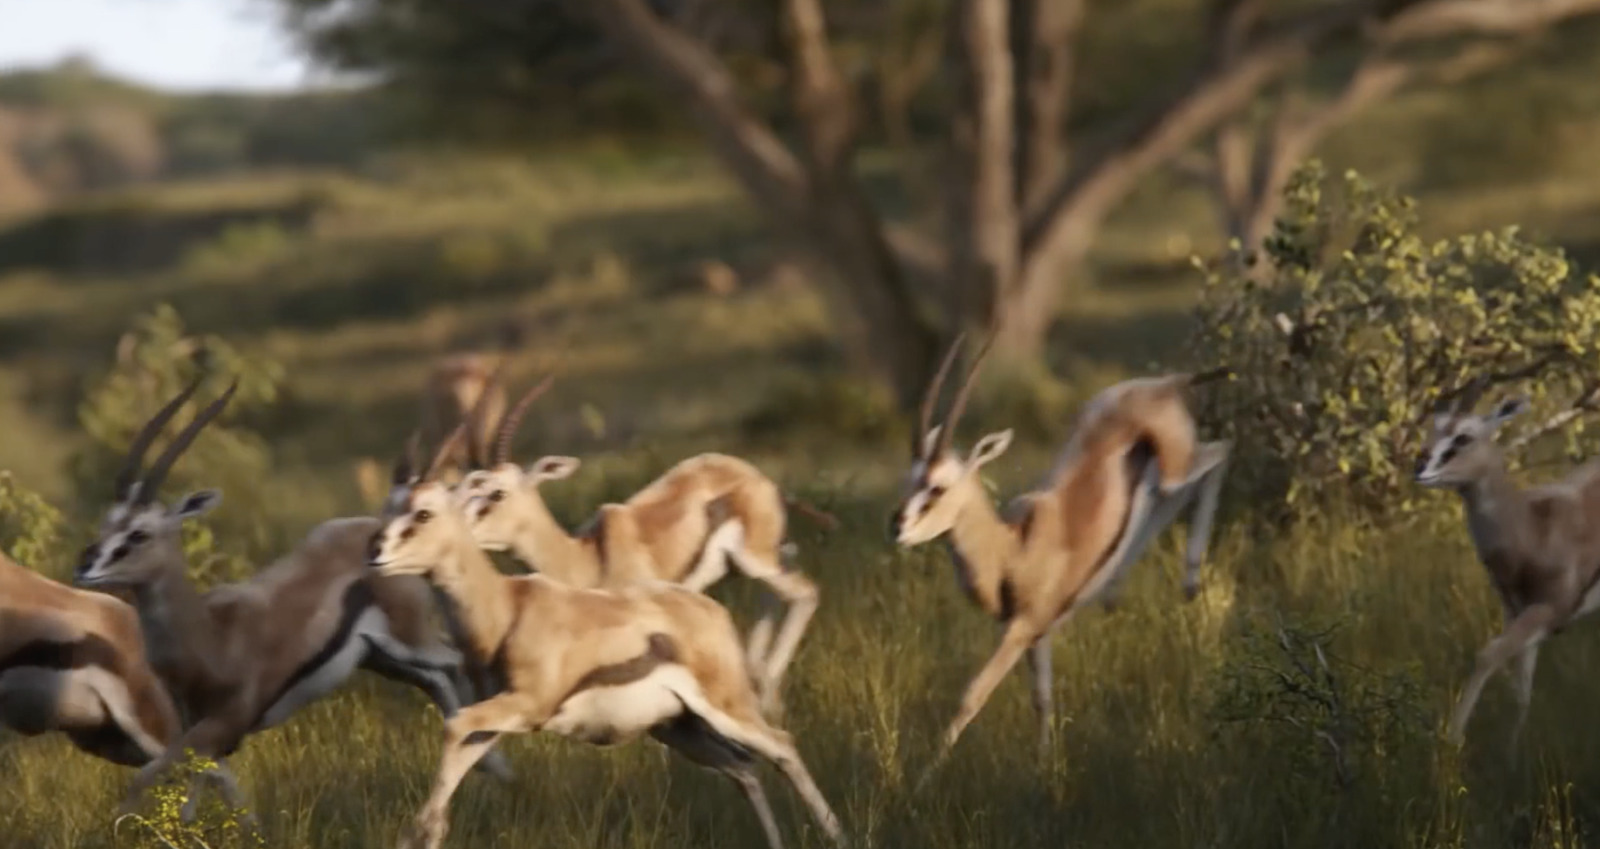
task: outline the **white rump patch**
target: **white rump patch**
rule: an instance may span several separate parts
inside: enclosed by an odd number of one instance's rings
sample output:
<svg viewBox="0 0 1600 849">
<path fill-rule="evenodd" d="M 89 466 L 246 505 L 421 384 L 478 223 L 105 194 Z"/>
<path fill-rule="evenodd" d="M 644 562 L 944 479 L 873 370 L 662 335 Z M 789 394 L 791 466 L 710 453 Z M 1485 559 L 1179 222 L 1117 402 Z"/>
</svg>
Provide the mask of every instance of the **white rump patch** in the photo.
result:
<svg viewBox="0 0 1600 849">
<path fill-rule="evenodd" d="M 599 745 L 625 742 L 640 736 L 655 726 L 675 718 L 683 712 L 685 701 L 703 702 L 699 686 L 687 668 L 676 664 L 664 664 L 637 681 L 623 685 L 594 687 L 581 691 L 562 703 L 553 717 L 542 728 L 579 741 Z"/>
</svg>

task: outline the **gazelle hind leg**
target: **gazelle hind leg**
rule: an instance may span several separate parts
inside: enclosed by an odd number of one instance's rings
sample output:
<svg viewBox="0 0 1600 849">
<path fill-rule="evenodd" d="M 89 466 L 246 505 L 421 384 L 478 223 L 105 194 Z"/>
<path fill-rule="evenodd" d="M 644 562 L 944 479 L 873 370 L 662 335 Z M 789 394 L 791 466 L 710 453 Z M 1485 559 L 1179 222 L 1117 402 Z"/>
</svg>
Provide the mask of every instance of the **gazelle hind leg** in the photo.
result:
<svg viewBox="0 0 1600 849">
<path fill-rule="evenodd" d="M 1186 600 L 1193 600 L 1198 594 L 1200 587 L 1200 573 L 1210 541 L 1217 508 L 1231 450 L 1231 443 L 1224 441 L 1204 443 L 1194 463 L 1199 474 L 1197 503 L 1191 518 L 1185 550 L 1185 566 L 1183 589 Z"/>
<path fill-rule="evenodd" d="M 702 693 L 696 690 L 675 692 L 688 710 L 697 715 L 718 735 L 737 746 L 743 747 L 771 761 L 787 778 L 822 829 L 834 843 L 842 845 L 846 842 L 838 820 L 805 766 L 788 734 L 767 724 L 758 711 L 749 709 L 746 716 L 736 717 L 711 705 Z"/>
<path fill-rule="evenodd" d="M 1517 712 L 1509 742 L 1511 754 L 1515 758 L 1519 753 L 1529 710 L 1539 650 L 1539 646 L 1535 644 L 1527 648 L 1517 657 L 1513 680 L 1517 705 Z"/>
<path fill-rule="evenodd" d="M 765 654 L 761 677 L 758 681 L 763 713 L 770 716 L 776 714 L 781 704 L 780 693 L 782 680 L 819 605 L 819 593 L 815 584 L 799 571 L 787 571 L 778 563 L 755 554 L 745 547 L 730 551 L 730 557 L 743 574 L 764 582 L 787 604 L 788 609 L 769 651 Z"/>
<path fill-rule="evenodd" d="M 386 678 L 421 690 L 439 710 L 443 719 L 447 722 L 459 713 L 464 703 L 472 703 L 472 692 L 462 693 L 460 688 L 467 682 L 463 677 L 452 676 L 449 672 L 417 661 L 417 656 L 405 644 L 391 638 L 375 639 L 369 634 L 368 641 L 371 649 L 362 663 L 363 667 Z M 502 752 L 492 751 L 478 761 L 476 768 L 503 782 L 508 782 L 514 777 L 508 760 Z"/>
<path fill-rule="evenodd" d="M 685 707 L 684 713 L 674 721 L 651 730 L 652 736 L 692 762 L 725 775 L 737 785 L 756 815 L 770 849 L 782 849 L 783 844 L 770 803 L 754 770 L 750 752 L 718 735 L 705 720 Z"/>
<path fill-rule="evenodd" d="M 1048 755 L 1053 744 L 1052 651 L 1051 632 L 1047 631 L 1029 649 L 1028 658 L 1032 679 L 1033 702 L 1039 720 L 1039 749 L 1042 755 Z"/>
</svg>

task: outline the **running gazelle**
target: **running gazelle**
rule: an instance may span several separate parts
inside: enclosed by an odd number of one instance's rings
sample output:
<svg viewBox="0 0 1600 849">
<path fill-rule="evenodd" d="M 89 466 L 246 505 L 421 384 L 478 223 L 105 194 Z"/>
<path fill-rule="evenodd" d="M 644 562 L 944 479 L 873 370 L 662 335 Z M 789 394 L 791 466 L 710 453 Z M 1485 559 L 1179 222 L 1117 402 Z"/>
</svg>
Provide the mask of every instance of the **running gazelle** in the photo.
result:
<svg viewBox="0 0 1600 849">
<path fill-rule="evenodd" d="M 730 614 L 711 598 L 678 585 L 648 579 L 611 589 L 578 588 L 540 574 L 512 577 L 499 573 L 472 535 L 450 488 L 426 477 L 411 487 L 403 502 L 391 503 L 389 519 L 372 541 L 368 563 L 384 576 L 423 575 L 452 599 L 469 636 L 466 650 L 492 669 L 500 689 L 488 699 L 466 707 L 446 723 L 445 746 L 434 785 L 402 847 L 438 849 L 448 830 L 448 803 L 465 774 L 504 734 L 549 731 L 593 745 L 619 745 L 648 734 L 693 762 L 731 778 L 754 808 L 771 849 L 783 846 L 770 806 L 755 770 L 757 757 L 774 763 L 794 787 L 826 834 L 843 843 L 840 827 L 786 732 L 767 723 Z"/>
<path fill-rule="evenodd" d="M 579 587 L 618 587 L 641 580 L 662 580 L 702 593 L 721 580 L 731 567 L 766 584 L 789 608 L 774 638 L 773 614 L 762 617 L 747 640 L 747 655 L 756 673 L 764 710 L 770 716 L 779 712 L 781 681 L 817 608 L 820 594 L 815 583 L 799 571 L 785 567 L 781 554 L 788 505 L 829 524 L 837 520 L 786 496 L 772 480 L 747 461 L 721 453 L 705 453 L 683 460 L 621 504 L 603 504 L 578 533 L 570 533 L 552 516 L 538 489 L 544 481 L 568 478 L 580 466 L 576 457 L 544 456 L 524 469 L 509 461 L 511 441 L 529 405 L 552 385 L 548 377 L 525 394 L 500 423 L 485 468 L 469 472 L 456 487 L 456 497 L 476 541 L 487 550 L 509 550 L 542 573 Z"/>
<path fill-rule="evenodd" d="M 1124 381 L 1100 392 L 1090 400 L 1042 487 L 1014 498 L 1003 514 L 995 509 L 981 479 L 981 468 L 1003 454 L 1013 438 L 1010 429 L 988 434 L 963 458 L 952 449 L 952 438 L 993 336 L 977 355 L 941 426 L 932 425 L 932 409 L 965 337 L 956 338 L 925 394 L 904 497 L 891 522 L 891 534 L 901 546 L 915 546 L 944 537 L 967 596 L 1004 626 L 1001 645 L 968 686 L 938 756 L 945 757 L 1007 672 L 1026 654 L 1032 670 L 1041 749 L 1049 749 L 1052 734 L 1051 637 L 1054 627 L 1091 602 L 1111 603 L 1120 577 L 1146 546 L 1186 505 L 1196 502 L 1187 545 L 1184 587 L 1188 599 L 1197 593 L 1199 568 L 1208 543 L 1229 450 L 1228 442 L 1197 443 L 1195 423 L 1182 395 L 1184 388 L 1208 376 L 1173 375 Z"/>
<path fill-rule="evenodd" d="M 300 545 L 243 582 L 218 586 L 202 594 L 190 581 L 180 538 L 180 524 L 217 506 L 221 493 L 208 489 L 189 494 L 168 508 L 155 495 L 174 462 L 232 397 L 238 382 L 199 412 L 145 472 L 139 468 L 153 440 L 202 383 L 202 375 L 163 407 L 135 438 L 115 485 L 113 502 L 101 524 L 97 540 L 85 549 L 74 580 L 80 587 L 133 592 L 151 664 L 175 700 L 185 728 L 161 756 L 141 769 L 127 796 L 130 803 L 189 749 L 224 763 L 248 734 L 278 725 L 303 706 L 339 687 L 359 667 L 422 689 L 447 718 L 474 698 L 460 671 L 461 653 L 447 645 L 431 622 L 432 595 L 424 581 L 380 579 L 364 568 L 366 548 L 381 523 L 373 517 L 331 519 L 315 527 Z M 504 762 L 489 764 L 500 775 L 510 774 Z M 229 788 L 232 802 L 242 804 L 237 788 Z"/>
</svg>

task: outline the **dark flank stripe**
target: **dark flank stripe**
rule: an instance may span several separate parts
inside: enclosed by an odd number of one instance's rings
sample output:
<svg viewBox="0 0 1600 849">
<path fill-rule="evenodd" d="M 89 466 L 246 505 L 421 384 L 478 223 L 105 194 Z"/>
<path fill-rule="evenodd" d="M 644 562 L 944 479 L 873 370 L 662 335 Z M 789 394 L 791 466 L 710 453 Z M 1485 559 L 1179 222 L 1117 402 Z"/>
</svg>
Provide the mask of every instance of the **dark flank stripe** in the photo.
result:
<svg viewBox="0 0 1600 849">
<path fill-rule="evenodd" d="M 1130 509 L 1125 510 L 1117 533 L 1096 564 L 1091 576 L 1096 575 L 1108 566 L 1108 558 L 1117 551 L 1124 539 L 1132 529 L 1130 525 L 1132 499 L 1147 465 L 1155 461 L 1154 448 L 1148 439 L 1141 439 L 1129 451 L 1125 458 L 1130 479 L 1128 494 Z M 1055 614 L 1057 618 L 1076 602 L 1077 596 L 1075 593 Z"/>
<path fill-rule="evenodd" d="M 95 666 L 105 669 L 115 674 L 120 671 L 119 656 L 111 644 L 97 635 L 89 634 L 76 641 L 61 641 L 37 640 L 26 643 L 10 654 L 0 659 L 0 672 L 13 667 L 30 667 L 66 670 Z"/>
<path fill-rule="evenodd" d="M 340 620 L 335 632 L 313 656 L 296 669 L 270 700 L 265 701 L 255 722 L 259 724 L 267 711 L 299 684 L 331 660 L 348 641 L 361 614 L 375 603 L 375 597 L 369 585 L 363 580 L 356 580 L 347 590 L 342 600 L 342 611 Z"/>
<path fill-rule="evenodd" d="M 676 645 L 668 635 L 653 632 L 648 639 L 648 647 L 644 653 L 628 660 L 595 668 L 580 678 L 560 701 L 564 702 L 586 689 L 621 686 L 641 680 L 661 665 L 676 662 L 679 656 Z"/>
</svg>

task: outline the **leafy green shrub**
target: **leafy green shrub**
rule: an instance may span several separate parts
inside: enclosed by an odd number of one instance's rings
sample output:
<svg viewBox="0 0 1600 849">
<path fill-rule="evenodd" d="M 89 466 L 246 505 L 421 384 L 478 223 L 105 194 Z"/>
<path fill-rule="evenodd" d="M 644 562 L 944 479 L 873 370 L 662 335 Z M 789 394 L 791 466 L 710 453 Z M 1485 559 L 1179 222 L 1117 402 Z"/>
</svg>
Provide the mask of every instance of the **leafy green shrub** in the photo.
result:
<svg viewBox="0 0 1600 849">
<path fill-rule="evenodd" d="M 904 439 L 903 427 L 892 399 L 879 387 L 845 376 L 795 377 L 778 383 L 758 407 L 745 417 L 742 427 L 746 434 L 755 437 L 811 431 L 825 433 L 840 439 L 866 444 L 877 444 Z"/>
<path fill-rule="evenodd" d="M 156 440 L 144 462 L 151 463 L 170 439 L 237 376 L 240 387 L 227 409 L 209 425 L 173 469 L 164 486 L 166 498 L 204 487 L 224 489 L 224 508 L 187 528 L 185 539 L 198 577 L 229 575 L 244 567 L 234 559 L 215 553 L 211 528 L 222 538 L 238 543 L 237 554 L 259 553 L 275 549 L 273 511 L 261 486 L 273 464 L 270 450 L 263 439 L 240 421 L 275 400 L 283 378 L 280 366 L 245 355 L 217 337 L 189 335 L 178 312 L 165 304 L 136 320 L 133 329 L 121 339 L 112 369 L 89 391 L 79 409 L 79 421 L 90 442 L 69 459 L 69 472 L 83 509 L 93 514 L 104 509 L 111 494 L 110 487 L 134 435 L 156 411 L 200 373 L 207 374 L 202 386 L 170 422 L 163 437 Z"/>
<path fill-rule="evenodd" d="M 1579 276 L 1560 250 L 1532 243 L 1514 228 L 1429 242 L 1420 237 L 1414 200 L 1373 185 L 1351 171 L 1334 183 L 1314 161 L 1301 169 L 1285 191 L 1286 209 L 1265 246 L 1267 267 L 1249 273 L 1228 265 L 1201 267 L 1206 276 L 1190 358 L 1196 368 L 1226 363 L 1236 379 L 1197 391 L 1205 416 L 1219 424 L 1236 443 L 1230 480 L 1255 506 L 1278 505 L 1280 519 L 1302 514 L 1329 494 L 1348 495 L 1359 509 L 1405 515 L 1421 504 L 1420 492 L 1408 480 L 1440 396 L 1477 378 L 1502 391 L 1520 391 L 1532 399 L 1537 423 L 1553 410 L 1590 397 L 1600 371 L 1600 279 Z M 1568 449 L 1574 451 L 1585 424 L 1576 418 L 1567 427 Z"/>
<path fill-rule="evenodd" d="M 63 516 L 59 510 L 36 493 L 20 485 L 8 471 L 0 471 L 0 549 L 20 564 L 46 574 L 55 574 L 58 570 L 62 549 Z"/>
<path fill-rule="evenodd" d="M 181 261 L 188 272 L 211 278 L 227 279 L 235 275 L 257 272 L 264 266 L 288 255 L 295 241 L 280 222 L 270 220 L 233 223 L 223 229 L 217 236 L 190 249 Z"/>
</svg>

